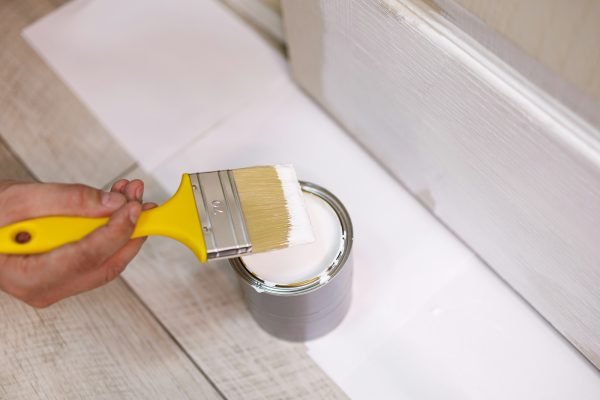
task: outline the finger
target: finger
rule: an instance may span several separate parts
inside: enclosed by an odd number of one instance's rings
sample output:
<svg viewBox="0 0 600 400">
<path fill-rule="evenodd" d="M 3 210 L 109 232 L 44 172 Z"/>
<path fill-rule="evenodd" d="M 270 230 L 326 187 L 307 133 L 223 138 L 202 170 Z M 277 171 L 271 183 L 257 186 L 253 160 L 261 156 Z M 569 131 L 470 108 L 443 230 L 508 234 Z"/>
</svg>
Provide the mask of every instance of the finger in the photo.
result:
<svg viewBox="0 0 600 400">
<path fill-rule="evenodd" d="M 144 182 L 138 179 L 135 179 L 128 184 L 125 188 L 124 193 L 128 201 L 135 201 L 142 202 L 143 195 L 144 189 Z"/>
<path fill-rule="evenodd" d="M 38 276 L 34 273 L 33 268 L 26 268 L 29 270 L 19 273 L 15 273 L 17 268 L 3 268 L 2 275 L 9 273 L 12 284 L 8 285 L 1 284 L 5 280 L 0 280 L 0 289 L 18 298 L 35 307 L 46 307 L 68 297 L 94 289 L 113 280 L 120 275 L 131 261 L 138 253 L 147 238 L 136 238 L 128 241 L 125 245 L 98 267 L 93 269 L 86 273 L 67 280 L 53 280 L 53 282 L 41 282 Z"/>
<path fill-rule="evenodd" d="M 158 207 L 157 203 L 149 202 L 148 203 L 144 203 L 142 207 L 142 210 L 145 211 Z"/>
<path fill-rule="evenodd" d="M 110 191 L 112 192 L 121 193 L 123 194 L 123 190 L 129 182 L 127 179 L 121 179 L 113 184 Z"/>
<path fill-rule="evenodd" d="M 68 293 L 69 296 L 81 293 L 101 286 L 113 280 L 121 274 L 137 254 L 146 240 L 146 238 L 139 238 L 130 240 L 125 245 L 98 267 L 76 278 L 62 286 L 61 293 Z"/>
<path fill-rule="evenodd" d="M 76 184 L 51 184 L 29 183 L 12 185 L 5 189 L 0 199 L 0 209 L 2 209 L 2 224 L 12 223 L 21 220 L 43 216 L 58 215 L 72 215 L 92 217 L 98 217 L 109 216 L 116 210 L 124 205 L 126 201 L 125 196 L 119 193 L 104 192 L 84 185 Z"/>
<path fill-rule="evenodd" d="M 137 201 L 142 202 L 144 189 L 144 181 L 137 179 L 135 179 L 131 182 L 126 179 L 121 179 L 112 185 L 111 191 L 121 193 L 125 195 L 128 201 Z"/>
<path fill-rule="evenodd" d="M 87 287 L 95 287 L 102 284 L 102 279 L 97 278 L 94 272 L 102 268 L 103 264 L 129 242 L 142 206 L 136 202 L 130 202 L 113 214 L 107 225 L 96 230 L 79 242 L 66 245 L 46 254 L 37 256 L 35 260 L 30 260 L 29 265 L 36 269 L 35 283 L 30 284 L 36 288 L 28 302 L 29 304 L 45 306 L 80 292 Z M 33 290 L 29 289 L 30 295 Z"/>
<path fill-rule="evenodd" d="M 96 288 L 111 281 L 121 274 L 134 257 L 136 256 L 147 238 L 144 237 L 130 240 L 114 254 L 104 261 L 99 268 L 95 268 L 86 273 L 82 274 L 64 285 L 62 289 L 63 292 L 72 295 Z M 153 203 L 146 203 L 142 206 L 142 210 L 146 210 L 158 206 Z"/>
<path fill-rule="evenodd" d="M 141 205 L 136 202 L 130 202 L 113 214 L 108 223 L 93 232 L 78 242 L 57 249 L 57 256 L 63 256 L 70 260 L 76 260 L 72 263 L 83 265 L 98 265 L 103 262 L 128 242 L 133 231 L 141 210 Z"/>
<path fill-rule="evenodd" d="M 106 261 L 97 269 L 82 277 L 71 290 L 78 293 L 94 289 L 111 281 L 121 274 L 138 253 L 147 238 L 137 238 L 130 241 Z"/>
<path fill-rule="evenodd" d="M 79 242 L 66 245 L 46 254 L 22 257 L 12 256 L 11 268 L 3 268 L 0 275 L 4 278 L 9 274 L 14 285 L 6 290 L 30 304 L 39 307 L 46 306 L 62 299 L 90 288 L 98 286 L 107 281 L 111 274 L 120 273 L 129 259 L 135 255 L 143 243 L 143 239 L 129 240 L 142 207 L 138 202 L 131 202 L 114 213 L 107 225 L 96 230 Z M 104 268 L 103 264 L 122 251 L 124 252 Z"/>
</svg>

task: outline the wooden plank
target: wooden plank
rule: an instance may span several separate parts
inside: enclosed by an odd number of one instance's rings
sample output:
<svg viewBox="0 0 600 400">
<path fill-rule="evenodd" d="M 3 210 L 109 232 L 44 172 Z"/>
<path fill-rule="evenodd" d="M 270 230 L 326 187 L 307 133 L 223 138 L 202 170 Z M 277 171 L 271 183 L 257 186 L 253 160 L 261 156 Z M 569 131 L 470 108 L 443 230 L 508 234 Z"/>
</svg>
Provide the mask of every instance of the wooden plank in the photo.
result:
<svg viewBox="0 0 600 400">
<path fill-rule="evenodd" d="M 0 319 L 2 323 L 0 350 L 2 361 L 0 365 L 0 398 L 28 399 L 169 398 L 222 398 L 217 391 L 157 322 L 122 279 L 118 278 L 110 284 L 88 293 L 68 299 L 44 310 L 33 309 L 0 291 Z M 34 180 L 33 178 L 0 140 L 0 179 Z"/>
<path fill-rule="evenodd" d="M 27 160 L 28 167 L 41 181 L 54 181 L 62 179 L 98 186 L 104 185 L 109 179 L 119 174 L 134 162 L 37 55 L 19 34 L 23 28 L 52 10 L 61 2 L 52 2 L 45 0 L 1 0 L 0 5 L 0 114 L 0 131 L 8 144 L 19 157 Z M 69 157 L 55 157 L 62 152 L 69 152 Z"/>
<path fill-rule="evenodd" d="M 222 398 L 184 353 L 176 345 L 120 278 L 112 283 L 99 289 L 66 300 L 46 309 L 36 310 L 0 292 L 0 317 L 2 321 L 2 340 L 0 344 L 2 359 L 0 366 L 0 397 L 10 399 L 60 399 L 169 398 L 173 399 Z"/>
<path fill-rule="evenodd" d="M 456 0 L 460 4 L 495 30 L 505 36 L 533 57 L 557 72 L 568 81 L 576 85 L 595 99 L 600 101 L 600 76 L 598 72 L 600 65 L 600 23 L 600 2 L 585 0 L 529 0 L 525 2 L 518 0 L 506 0 L 501 3 L 493 0 Z"/>
<path fill-rule="evenodd" d="M 266 334 L 254 321 L 246 309 L 235 280 L 227 263 L 221 262 L 200 265 L 192 253 L 181 244 L 165 238 L 150 238 L 139 255 L 122 276 L 193 359 L 207 374 L 227 399 L 277 399 L 281 398 L 308 399 L 328 399 L 347 398 L 344 394 L 308 355 L 304 344 L 281 341 Z M 142 178 L 146 184 L 145 200 L 160 203 L 169 197 L 156 181 L 141 170 L 133 170 L 126 178 Z"/>
<path fill-rule="evenodd" d="M 24 166 L 23 167 L 16 156 L 9 148 L 0 136 L 0 180 L 6 180 L 29 181 L 34 180 L 34 179 L 30 172 L 26 170 Z"/>
<path fill-rule="evenodd" d="M 298 1 L 283 1 L 286 32 L 294 73 L 301 85 L 332 113 L 381 163 L 410 189 L 434 213 L 478 253 L 596 366 L 600 368 L 600 304 L 597 288 L 600 284 L 598 272 L 600 225 L 600 130 L 584 116 L 574 113 L 521 77 L 439 14 L 439 8 L 426 8 L 420 1 Z M 594 102 L 591 115 L 600 115 L 598 104 Z M 587 102 L 586 95 L 580 94 L 573 101 Z"/>
<path fill-rule="evenodd" d="M 460 39 L 476 45 L 478 53 L 485 54 L 488 60 L 497 64 L 520 85 L 528 88 L 539 96 L 549 95 L 546 100 L 564 106 L 599 129 L 600 125 L 600 114 L 597 110 L 599 100 L 597 68 L 600 61 L 600 47 L 595 39 L 598 35 L 597 17 L 600 3 L 583 0 L 534 0 L 523 2 L 510 0 L 500 3 L 487 0 L 410 0 L 399 4 L 410 4 L 428 14 L 430 20 L 439 22 L 438 27 L 450 26 Z"/>
</svg>

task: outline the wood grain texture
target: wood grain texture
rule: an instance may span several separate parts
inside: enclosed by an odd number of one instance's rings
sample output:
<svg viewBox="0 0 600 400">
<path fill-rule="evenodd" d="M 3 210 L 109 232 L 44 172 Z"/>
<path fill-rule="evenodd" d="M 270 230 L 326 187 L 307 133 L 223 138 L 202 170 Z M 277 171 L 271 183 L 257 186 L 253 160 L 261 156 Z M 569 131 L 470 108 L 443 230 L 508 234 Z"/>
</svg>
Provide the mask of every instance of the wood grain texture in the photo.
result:
<svg viewBox="0 0 600 400">
<path fill-rule="evenodd" d="M 124 273 L 124 278 L 190 356 L 205 372 L 228 399 L 328 399 L 347 398 L 332 380 L 309 358 L 305 345 L 278 340 L 265 333 L 254 321 L 245 306 L 230 267 L 226 262 L 199 264 L 193 253 L 182 245 L 169 239 L 156 237 L 148 240 L 141 252 Z M 133 170 L 127 178 L 142 178 L 146 184 L 145 201 L 163 202 L 168 196 L 155 180 L 140 170 Z"/>
<path fill-rule="evenodd" d="M 585 9 L 593 15 L 597 13 L 597 2 L 551 0 L 547 2 L 535 0 L 524 2 L 493 2 L 486 0 L 411 0 L 410 3 L 428 13 L 431 20 L 440 22 L 439 26 L 451 26 L 461 41 L 473 42 L 479 53 L 490 52 L 484 57 L 497 64 L 502 64 L 502 69 L 521 85 L 540 96 L 546 95 L 546 101 L 558 103 L 600 130 L 600 115 L 597 111 L 600 99 L 595 88 L 597 80 L 599 42 L 593 38 L 598 37 L 589 31 L 600 29 L 594 24 L 597 18 L 590 21 L 577 21 L 577 16 L 571 15 L 574 10 L 576 15 Z M 567 64 L 577 66 L 577 77 L 565 70 Z M 563 15 L 555 9 L 558 7 L 567 12 Z M 546 57 L 538 54 L 543 46 Z M 543 11 L 538 15 L 533 15 L 540 7 Z M 504 26 L 505 21 L 511 25 Z"/>
<path fill-rule="evenodd" d="M 6 142 L 21 159 L 26 159 L 29 168 L 41 181 L 55 181 L 68 178 L 72 182 L 81 182 L 96 186 L 101 186 L 132 164 L 132 160 L 78 100 L 37 55 L 20 35 L 23 28 L 52 10 L 62 1 L 51 2 L 46 0 L 1 0 L 0 5 L 0 123 L 0 130 Z M 56 157 L 63 153 L 68 153 L 69 157 Z"/>
<path fill-rule="evenodd" d="M 597 239 L 600 235 L 600 134 L 598 129 L 514 76 L 506 66 L 449 22 L 412 1 L 350 1 L 346 0 L 297 2 L 283 1 L 286 31 L 296 78 L 312 94 L 314 77 L 302 75 L 303 68 L 294 68 L 321 59 L 319 93 L 313 94 L 358 140 L 427 205 L 435 206 L 432 211 L 478 253 L 596 366 L 600 368 L 600 310 L 598 262 L 600 255 Z M 315 26 L 323 26 L 320 43 L 307 43 L 305 32 Z M 299 8 L 320 10 L 296 14 L 292 10 Z M 304 49 L 294 53 L 295 45 Z M 594 113 L 600 115 L 597 104 Z"/>
<path fill-rule="evenodd" d="M 0 399 L 143 399 L 155 398 L 172 399 L 222 398 L 131 292 L 122 280 L 118 279 L 107 286 L 64 301 L 46 309 L 36 310 L 0 292 L 0 319 L 2 323 L 2 339 L 0 343 Z"/>
<path fill-rule="evenodd" d="M 97 290 L 69 299 L 43 310 L 34 309 L 0 292 L 0 321 L 1 326 L 0 355 L 0 398 L 7 399 L 130 399 L 164 398 L 211 399 L 222 397 L 157 322 L 120 277 L 113 282 Z M 0 139 L 0 179 L 33 180 L 33 178 Z"/>
<path fill-rule="evenodd" d="M 505 36 L 527 52 L 531 56 L 557 72 L 564 78 L 594 98 L 600 100 L 600 25 L 600 2 L 587 0 L 507 0 L 500 2 L 492 0 L 455 0 L 498 32 Z"/>
<path fill-rule="evenodd" d="M 30 172 L 25 168 L 14 154 L 5 143 L 0 134 L 0 180 L 32 181 L 34 178 Z"/>
</svg>

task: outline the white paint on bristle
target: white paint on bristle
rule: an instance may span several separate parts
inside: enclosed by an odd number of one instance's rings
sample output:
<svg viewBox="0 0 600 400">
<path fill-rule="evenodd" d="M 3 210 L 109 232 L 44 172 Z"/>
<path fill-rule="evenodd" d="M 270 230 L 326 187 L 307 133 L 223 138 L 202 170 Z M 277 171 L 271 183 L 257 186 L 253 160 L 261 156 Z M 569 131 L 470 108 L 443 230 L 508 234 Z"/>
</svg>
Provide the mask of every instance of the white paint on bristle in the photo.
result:
<svg viewBox="0 0 600 400">
<path fill-rule="evenodd" d="M 310 219 L 306 210 L 303 196 L 294 167 L 291 165 L 277 165 L 275 167 L 283 190 L 289 217 L 290 228 L 288 232 L 288 242 L 289 246 L 310 243 L 314 241 L 315 239 Z"/>
<path fill-rule="evenodd" d="M 307 213 L 310 217 L 315 238 L 314 242 L 270 252 L 266 252 L 243 257 L 244 262 L 248 270 L 264 281 L 279 285 L 292 284 L 308 280 L 318 276 L 336 259 L 342 245 L 342 229 L 339 217 L 334 209 L 324 200 L 310 193 L 303 193 L 302 197 L 305 203 Z"/>
</svg>

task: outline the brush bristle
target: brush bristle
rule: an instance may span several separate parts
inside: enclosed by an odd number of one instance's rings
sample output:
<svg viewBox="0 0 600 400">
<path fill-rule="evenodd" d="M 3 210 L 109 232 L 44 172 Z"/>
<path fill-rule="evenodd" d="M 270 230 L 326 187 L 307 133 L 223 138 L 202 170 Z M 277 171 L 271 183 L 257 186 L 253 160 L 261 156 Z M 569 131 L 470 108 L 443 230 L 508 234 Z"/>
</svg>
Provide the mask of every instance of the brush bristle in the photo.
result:
<svg viewBox="0 0 600 400">
<path fill-rule="evenodd" d="M 251 242 L 254 253 L 273 250 L 314 241 L 313 231 L 304 204 L 303 196 L 293 167 L 288 165 L 277 165 L 246 168 L 233 171 L 234 177 Z"/>
</svg>

